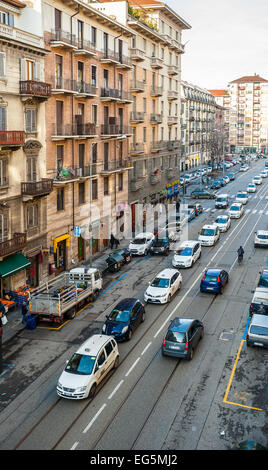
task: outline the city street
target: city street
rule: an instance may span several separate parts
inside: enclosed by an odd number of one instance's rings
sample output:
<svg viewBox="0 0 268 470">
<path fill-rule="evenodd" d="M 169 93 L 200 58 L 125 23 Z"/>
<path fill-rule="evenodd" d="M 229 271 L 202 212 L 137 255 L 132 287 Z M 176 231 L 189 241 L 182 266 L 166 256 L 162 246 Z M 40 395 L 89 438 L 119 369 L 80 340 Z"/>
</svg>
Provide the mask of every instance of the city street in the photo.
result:
<svg viewBox="0 0 268 470">
<path fill-rule="evenodd" d="M 3 359 L 11 368 L 0 379 L 0 449 L 114 450 L 166 450 L 170 449 L 191 450 L 225 450 L 235 448 L 239 442 L 249 439 L 267 446 L 268 401 L 267 396 L 268 351 L 261 348 L 247 348 L 245 340 L 249 307 L 261 269 L 267 265 L 268 253 L 264 248 L 254 248 L 254 232 L 259 229 L 268 230 L 268 177 L 249 198 L 240 219 L 232 219 L 230 229 L 221 235 L 215 246 L 202 248 L 202 255 L 192 268 L 180 270 L 182 277 L 182 287 L 167 305 L 146 304 L 146 320 L 138 327 L 130 341 L 119 344 L 120 362 L 118 369 L 110 372 L 92 400 L 73 401 L 58 397 L 56 391 L 57 382 L 66 362 L 85 339 L 101 330 L 105 317 L 121 298 L 134 297 L 144 301 L 143 295 L 149 283 L 157 273 L 166 267 L 172 267 L 172 252 L 167 256 L 136 257 L 118 273 L 105 275 L 104 289 L 97 300 L 77 313 L 76 317 L 59 328 L 41 324 L 33 331 L 23 329 L 3 345 Z M 161 355 L 161 344 L 170 320 L 177 316 L 202 320 L 205 329 L 204 337 L 194 352 L 192 362 Z M 229 273 L 229 282 L 222 295 L 200 293 L 200 281 L 206 267 L 221 267 Z M 264 160 L 252 161 L 248 172 L 238 172 L 239 164 L 231 170 L 236 172 L 236 179 L 217 192 L 229 194 L 231 204 L 239 190 L 246 190 L 248 184 L 264 167 Z M 199 200 L 205 211 L 188 224 L 189 240 L 196 240 L 203 225 L 212 223 L 218 214 L 227 213 L 224 209 L 215 209 L 215 200 Z M 237 265 L 237 250 L 241 244 L 245 251 L 243 264 Z M 187 196 L 185 203 L 193 201 Z"/>
</svg>

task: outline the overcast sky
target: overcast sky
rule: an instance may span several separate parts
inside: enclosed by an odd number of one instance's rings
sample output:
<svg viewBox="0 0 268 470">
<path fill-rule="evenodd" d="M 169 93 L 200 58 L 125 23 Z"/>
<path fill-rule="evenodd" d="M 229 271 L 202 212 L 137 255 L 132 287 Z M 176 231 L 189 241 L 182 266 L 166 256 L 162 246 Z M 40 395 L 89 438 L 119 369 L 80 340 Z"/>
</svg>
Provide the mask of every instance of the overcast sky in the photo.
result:
<svg viewBox="0 0 268 470">
<path fill-rule="evenodd" d="M 186 43 L 186 51 L 182 58 L 182 79 L 208 89 L 226 88 L 227 83 L 242 76 L 256 73 L 268 80 L 268 0 L 166 0 L 165 2 L 193 27 L 189 30 L 184 30 L 182 34 L 182 43 Z"/>
</svg>

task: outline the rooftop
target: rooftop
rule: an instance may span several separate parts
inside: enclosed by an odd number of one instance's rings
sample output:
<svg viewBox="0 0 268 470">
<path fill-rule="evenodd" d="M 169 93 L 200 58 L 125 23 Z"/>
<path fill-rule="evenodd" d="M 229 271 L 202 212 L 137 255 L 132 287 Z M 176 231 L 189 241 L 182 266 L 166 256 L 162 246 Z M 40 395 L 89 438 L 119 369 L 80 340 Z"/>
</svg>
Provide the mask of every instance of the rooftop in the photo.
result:
<svg viewBox="0 0 268 470">
<path fill-rule="evenodd" d="M 232 84 L 239 83 L 246 83 L 263 82 L 267 82 L 268 84 L 268 80 L 265 79 L 261 77 L 257 74 L 253 74 L 255 75 L 245 76 L 242 77 L 237 79 L 230 82 L 228 83 Z"/>
</svg>

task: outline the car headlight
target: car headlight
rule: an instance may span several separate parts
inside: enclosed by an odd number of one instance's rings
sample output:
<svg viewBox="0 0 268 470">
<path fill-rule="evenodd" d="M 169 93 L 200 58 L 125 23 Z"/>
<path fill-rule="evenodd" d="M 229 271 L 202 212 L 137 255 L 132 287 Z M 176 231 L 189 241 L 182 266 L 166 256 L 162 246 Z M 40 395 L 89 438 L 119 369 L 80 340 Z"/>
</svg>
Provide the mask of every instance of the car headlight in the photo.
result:
<svg viewBox="0 0 268 470">
<path fill-rule="evenodd" d="M 58 381 L 57 386 L 58 388 L 63 389 L 63 388 L 62 384 Z"/>
<path fill-rule="evenodd" d="M 128 326 L 125 326 L 122 330 L 122 334 L 126 333 L 128 329 Z"/>
<path fill-rule="evenodd" d="M 83 392 L 85 391 L 87 387 L 85 386 L 83 386 L 76 389 L 77 394 L 78 393 Z"/>
<path fill-rule="evenodd" d="M 104 324 L 102 328 L 102 332 L 105 333 L 106 329 L 106 324 Z"/>
</svg>

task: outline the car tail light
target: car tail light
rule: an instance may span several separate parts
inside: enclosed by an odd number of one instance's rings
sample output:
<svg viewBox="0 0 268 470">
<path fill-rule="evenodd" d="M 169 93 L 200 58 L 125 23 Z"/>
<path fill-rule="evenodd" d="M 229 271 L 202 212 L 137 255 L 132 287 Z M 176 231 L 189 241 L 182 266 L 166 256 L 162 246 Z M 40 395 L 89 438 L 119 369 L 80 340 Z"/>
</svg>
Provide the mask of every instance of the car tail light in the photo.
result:
<svg viewBox="0 0 268 470">
<path fill-rule="evenodd" d="M 164 337 L 162 344 L 163 347 L 167 346 L 166 345 L 166 341 Z"/>
<path fill-rule="evenodd" d="M 251 302 L 250 306 L 250 310 L 253 310 L 253 304 Z"/>
<path fill-rule="evenodd" d="M 189 344 L 187 341 L 185 344 L 185 350 L 188 350 L 189 346 Z"/>
<path fill-rule="evenodd" d="M 203 282 L 205 279 L 205 273 L 202 279 Z"/>
<path fill-rule="evenodd" d="M 218 275 L 217 280 L 217 282 L 220 283 L 220 277 Z"/>
</svg>

